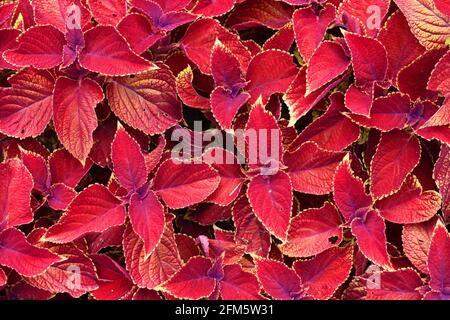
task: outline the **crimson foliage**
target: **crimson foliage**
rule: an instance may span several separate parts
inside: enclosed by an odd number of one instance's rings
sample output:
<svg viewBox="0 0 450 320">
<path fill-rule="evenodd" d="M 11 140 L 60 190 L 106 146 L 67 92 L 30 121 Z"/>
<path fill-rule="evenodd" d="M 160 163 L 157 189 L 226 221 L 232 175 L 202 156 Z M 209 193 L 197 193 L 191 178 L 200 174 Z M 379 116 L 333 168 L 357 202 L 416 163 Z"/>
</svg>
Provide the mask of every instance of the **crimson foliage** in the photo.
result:
<svg viewBox="0 0 450 320">
<path fill-rule="evenodd" d="M 450 299 L 450 168 L 450 7 L 446 0 L 15 0 L 0 5 L 0 297 L 7 299 L 46 299 L 62 297 L 112 299 Z M 215 135 L 232 141 L 231 148 L 206 143 L 194 123 L 202 120 L 203 130 L 216 128 Z M 191 161 L 180 161 L 172 151 L 179 146 L 173 137 L 181 132 L 189 138 L 186 146 L 195 151 Z M 246 133 L 272 132 L 254 145 Z M 252 162 L 250 154 L 271 145 L 269 155 L 258 151 Z M 237 143 L 244 132 L 244 145 Z"/>
</svg>

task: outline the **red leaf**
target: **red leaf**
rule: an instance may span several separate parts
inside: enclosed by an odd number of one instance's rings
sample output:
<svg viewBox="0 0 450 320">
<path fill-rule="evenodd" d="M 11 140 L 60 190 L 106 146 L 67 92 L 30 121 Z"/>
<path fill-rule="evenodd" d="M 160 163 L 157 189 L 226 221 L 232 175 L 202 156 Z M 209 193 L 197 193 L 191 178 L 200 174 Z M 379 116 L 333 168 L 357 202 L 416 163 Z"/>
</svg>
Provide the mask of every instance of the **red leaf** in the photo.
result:
<svg viewBox="0 0 450 320">
<path fill-rule="evenodd" d="M 262 50 L 261 46 L 255 41 L 251 39 L 250 40 L 246 40 L 242 41 L 242 42 L 247 49 L 248 49 L 251 54 L 251 56 L 253 56 L 261 52 Z"/>
<path fill-rule="evenodd" d="M 406 256 L 413 264 L 416 267 L 422 272 L 427 274 L 429 273 L 427 264 L 429 248 L 430 246 L 437 220 L 437 218 L 423 223 L 417 224 L 408 224 L 403 227 L 402 242 L 403 248 Z"/>
<path fill-rule="evenodd" d="M 427 83 L 435 66 L 439 61 L 445 52 L 444 50 L 435 50 L 430 52 L 425 53 L 399 72 L 397 80 L 399 90 L 403 93 L 408 94 L 412 100 L 435 100 L 437 97 L 437 93 L 427 89 Z M 414 78 L 414 82 L 410 80 Z"/>
<path fill-rule="evenodd" d="M 234 54 L 241 64 L 241 70 L 246 71 L 251 58 L 251 55 L 247 48 L 242 44 L 238 36 L 230 32 L 224 28 L 214 19 L 207 18 L 196 21 L 190 25 L 184 36 L 180 41 L 180 45 L 183 49 L 190 60 L 194 62 L 198 67 L 200 71 L 206 74 L 211 74 L 211 52 L 215 42 L 217 39 Z M 208 33 L 204 31 L 208 29 Z"/>
<path fill-rule="evenodd" d="M 309 5 L 314 0 L 275 0 L 277 1 L 281 1 L 288 4 L 296 6 L 299 5 Z M 323 0 L 319 0 L 318 4 L 319 3 L 323 2 L 321 1 Z"/>
<path fill-rule="evenodd" d="M 27 29 L 35 24 L 34 9 L 30 2 L 25 0 L 20 0 L 15 3 L 15 11 L 12 17 L 16 21 L 12 21 L 17 25 L 15 26 L 20 25 L 23 29 Z"/>
<path fill-rule="evenodd" d="M 152 9 L 156 6 L 161 13 L 182 10 L 192 1 L 188 0 L 156 0 L 152 1 L 144 0 L 131 0 L 130 3 L 136 8 L 141 10 L 152 8 Z M 151 13 L 147 9 L 147 13 Z"/>
<path fill-rule="evenodd" d="M 412 136 L 404 131 L 395 130 L 388 133 L 383 134 L 380 142 L 371 164 L 372 179 L 371 182 L 371 192 L 375 198 L 379 199 L 396 191 L 400 188 L 404 180 L 420 161 L 421 151 L 420 144 L 416 137 Z M 391 177 L 388 179 L 385 177 Z"/>
<path fill-rule="evenodd" d="M 91 16 L 88 10 L 81 2 L 81 0 L 40 0 L 38 1 L 33 1 L 32 3 L 37 24 L 49 24 L 54 26 L 62 32 L 66 31 L 68 26 L 81 28 L 90 22 Z M 74 15 L 78 13 L 73 8 L 73 4 L 80 9 L 81 19 L 81 25 L 72 26 L 70 22 L 75 19 Z"/>
<path fill-rule="evenodd" d="M 91 159 L 98 165 L 103 168 L 111 164 L 110 154 L 111 152 L 111 145 L 114 138 L 116 132 L 117 124 L 116 120 L 111 117 L 104 121 L 100 122 L 92 135 L 94 139 L 94 144 L 89 155 L 89 159 Z"/>
<path fill-rule="evenodd" d="M 444 225 L 440 222 L 438 222 L 433 235 L 428 255 L 428 267 L 430 274 L 430 286 L 432 290 L 437 291 L 443 294 L 448 295 L 450 292 L 450 252 L 450 237 Z"/>
<path fill-rule="evenodd" d="M 221 295 L 223 300 L 259 300 L 262 298 L 259 294 L 260 289 L 258 281 L 256 277 L 251 273 L 243 271 L 242 267 L 237 264 L 230 265 L 224 266 L 224 278 L 220 282 L 221 291 Z"/>
<path fill-rule="evenodd" d="M 136 193 L 131 197 L 129 211 L 130 220 L 134 231 L 143 239 L 145 252 L 147 257 L 149 256 L 158 244 L 163 234 L 165 224 L 164 213 L 164 208 L 159 201 L 154 193 L 150 190 L 148 190 L 146 195 L 142 196 Z"/>
<path fill-rule="evenodd" d="M 235 155 L 229 151 L 219 148 L 211 148 L 206 151 L 203 156 L 203 161 L 211 165 L 219 174 L 221 178 L 220 183 L 216 191 L 207 198 L 206 201 L 217 204 L 222 206 L 226 206 L 230 204 L 239 196 L 241 188 L 245 180 L 244 174 L 242 173 L 242 169 Z"/>
<path fill-rule="evenodd" d="M 8 298 L 16 300 L 48 300 L 55 296 L 53 293 L 36 288 L 30 285 L 24 281 L 20 281 L 13 286 L 9 291 Z"/>
<path fill-rule="evenodd" d="M 385 231 L 386 227 L 384 221 L 376 210 L 371 210 L 363 217 L 356 217 L 351 223 L 352 232 L 355 236 L 358 242 L 358 245 L 362 253 L 370 260 L 378 265 L 388 269 L 392 268 L 389 256 L 387 250 L 387 243 Z"/>
<path fill-rule="evenodd" d="M 109 103 L 113 112 L 122 120 L 132 127 L 140 130 L 149 135 L 157 134 L 165 132 L 168 128 L 173 127 L 181 118 L 181 105 L 176 96 L 176 82 L 173 75 L 166 65 L 159 64 L 159 69 L 146 72 L 135 76 L 116 78 L 108 84 L 106 92 Z"/>
<path fill-rule="evenodd" d="M 127 13 L 126 0 L 89 0 L 88 4 L 95 19 L 99 24 L 109 24 L 116 25 Z"/>
<path fill-rule="evenodd" d="M 166 145 L 166 141 L 163 135 L 158 138 L 157 146 L 149 153 L 144 155 L 145 159 L 146 166 L 149 172 L 152 172 L 157 166 L 160 162 Z"/>
<path fill-rule="evenodd" d="M 342 160 L 345 154 L 325 151 L 321 149 L 313 142 L 306 142 L 294 152 L 288 152 L 284 154 L 284 164 L 289 167 L 288 172 L 291 179 L 294 190 L 303 193 L 320 195 L 329 193 L 333 191 L 333 178 L 338 165 Z"/>
<path fill-rule="evenodd" d="M 49 190 L 51 182 L 50 179 L 50 171 L 45 158 L 42 156 L 36 153 L 22 149 L 20 151 L 20 155 L 23 163 L 31 174 L 33 179 L 34 184 L 33 188 L 43 194 L 45 194 Z"/>
<path fill-rule="evenodd" d="M 233 220 L 236 228 L 235 235 L 235 240 L 237 244 L 245 245 L 247 252 L 256 254 L 262 257 L 267 257 L 270 248 L 271 242 L 270 234 L 263 225 L 257 218 L 253 212 L 248 200 L 246 196 L 242 196 L 237 200 L 232 209 Z"/>
<path fill-rule="evenodd" d="M 450 217 L 450 146 L 442 145 L 440 154 L 439 158 L 436 162 L 434 169 L 433 175 L 437 185 L 439 187 L 439 191 L 442 197 L 442 209 L 446 217 Z"/>
<path fill-rule="evenodd" d="M 148 175 L 149 173 L 146 166 L 145 159 L 140 146 L 126 131 L 120 124 L 119 126 L 112 144 L 111 153 L 111 157 L 114 169 L 113 168 L 114 174 L 118 179 L 120 184 L 129 191 L 136 191 L 147 182 Z"/>
<path fill-rule="evenodd" d="M 309 7 L 297 9 L 293 15 L 293 21 L 296 41 L 300 53 L 305 61 L 308 62 L 319 45 L 322 41 L 328 27 L 336 18 L 336 10 L 334 6 L 328 3 L 323 10 L 318 13 Z"/>
<path fill-rule="evenodd" d="M 278 49 L 284 51 L 289 51 L 294 41 L 295 37 L 293 26 L 293 22 L 289 22 L 278 31 L 270 38 L 265 42 L 263 46 L 263 50 L 266 51 L 272 49 Z"/>
<path fill-rule="evenodd" d="M 88 159 L 84 166 L 68 152 L 64 149 L 60 149 L 55 151 L 50 155 L 49 160 L 49 165 L 53 184 L 62 183 L 71 188 L 75 188 L 80 181 L 90 169 L 93 163 Z"/>
<path fill-rule="evenodd" d="M 423 300 L 443 300 L 447 301 L 448 299 L 448 294 L 436 292 L 437 291 L 429 291 L 424 295 Z"/>
<path fill-rule="evenodd" d="M 261 95 L 262 97 L 263 104 L 267 104 L 271 95 L 275 93 L 285 93 L 297 74 L 298 70 L 293 61 L 293 57 L 287 52 L 276 50 L 268 50 L 256 55 L 250 62 L 247 72 L 247 81 L 250 82 L 247 89 L 251 96 L 250 103 L 254 104 Z"/>
<path fill-rule="evenodd" d="M 17 159 L 11 159 L 4 163 L 0 163 L 0 231 L 7 228 L 15 226 L 29 223 L 34 219 L 31 211 L 30 204 L 31 192 L 33 188 L 33 180 L 31 175 L 23 163 Z"/>
<path fill-rule="evenodd" d="M 120 265 L 107 255 L 96 255 L 98 254 L 90 256 L 96 268 L 99 278 L 98 285 L 98 289 L 91 292 L 96 300 L 117 300 L 121 298 L 132 289 L 133 284 L 129 276 L 126 272 Z"/>
<path fill-rule="evenodd" d="M 294 270 L 300 278 L 308 294 L 319 300 L 325 300 L 331 298 L 340 285 L 346 281 L 352 269 L 353 261 L 353 246 L 348 246 L 344 248 L 332 248 L 320 254 L 310 260 L 303 261 L 299 260 L 294 263 Z"/>
<path fill-rule="evenodd" d="M 0 88 L 0 103 L 2 107 L 0 113 L 0 131 L 8 135 L 20 138 L 31 137 L 35 137 L 39 135 L 44 131 L 52 116 L 52 99 L 54 83 L 54 77 L 47 71 L 40 71 L 30 68 L 26 68 L 9 78 L 9 82 L 13 88 Z"/>
<path fill-rule="evenodd" d="M 47 69 L 52 68 L 61 64 L 62 60 L 63 46 L 65 45 L 66 41 L 63 34 L 53 26 L 47 25 L 42 26 L 37 26 L 30 28 L 18 37 L 18 41 L 19 45 L 17 49 L 8 50 L 2 55 L 7 62 L 19 67 L 28 66 L 32 66 L 39 69 Z"/>
<path fill-rule="evenodd" d="M 282 252 L 288 256 L 297 257 L 310 257 L 325 251 L 330 248 L 336 247 L 341 241 L 343 236 L 341 226 L 342 222 L 338 212 L 334 206 L 327 201 L 321 209 L 309 209 L 302 212 L 297 216 L 292 219 L 287 240 L 281 247 Z"/>
<path fill-rule="evenodd" d="M 234 7 L 236 0 L 199 0 L 195 6 L 192 10 L 192 13 L 203 16 L 208 17 L 220 16 L 230 11 Z"/>
<path fill-rule="evenodd" d="M 288 175 L 282 171 L 278 171 L 275 175 L 259 175 L 251 179 L 248 187 L 247 196 L 255 214 L 265 227 L 274 235 L 280 239 L 286 239 L 289 226 L 293 202 L 292 203 L 293 194 L 291 181 Z"/>
<path fill-rule="evenodd" d="M 77 192 L 73 189 L 61 183 L 57 183 L 50 187 L 49 194 L 47 199 L 49 207 L 55 210 L 66 210 L 69 205 L 76 196 Z"/>
<path fill-rule="evenodd" d="M 304 143 L 308 141 L 315 142 L 321 149 L 335 152 L 339 152 L 345 149 L 354 142 L 358 140 L 360 133 L 359 127 L 343 115 L 342 112 L 345 111 L 343 94 L 335 93 L 330 97 L 331 105 L 326 113 L 309 125 L 295 140 L 289 147 L 289 151 L 295 151 Z"/>
<path fill-rule="evenodd" d="M 162 163 L 157 172 L 154 181 L 154 190 L 164 201 L 169 208 L 183 208 L 203 201 L 209 196 L 218 188 L 220 181 L 220 175 L 207 164 L 203 163 L 181 163 L 173 159 L 169 159 Z"/>
<path fill-rule="evenodd" d="M 3 53 L 8 50 L 11 49 L 15 49 L 18 47 L 18 43 L 15 39 L 20 35 L 20 31 L 15 29 L 0 29 L 0 39 L 1 37 L 2 41 L 0 44 L 0 68 L 5 69 L 15 69 L 16 67 L 7 62 L 3 57 Z"/>
<path fill-rule="evenodd" d="M 382 25 L 381 24 L 389 10 L 391 0 L 344 0 L 340 6 L 339 9 L 338 15 L 340 19 L 344 20 L 351 32 L 364 33 L 371 37 L 375 37 Z M 358 27 L 360 25 L 365 29 L 361 30 L 354 29 L 355 23 Z"/>
<path fill-rule="evenodd" d="M 263 105 L 259 99 L 250 112 L 245 128 L 245 137 L 246 147 L 245 151 L 249 164 L 250 168 L 264 170 L 268 171 L 278 169 L 283 147 L 282 142 L 283 141 L 282 132 L 275 117 L 270 112 L 266 111 Z M 240 142 L 237 147 L 244 150 L 244 146 L 240 146 Z M 261 167 L 266 167 L 262 169 Z"/>
<path fill-rule="evenodd" d="M 91 233 L 86 235 L 85 238 L 87 242 L 88 250 L 89 253 L 98 253 L 102 249 L 108 247 L 115 246 L 119 246 L 122 244 L 124 229 L 125 229 L 123 225 L 112 227 L 101 233 Z"/>
<path fill-rule="evenodd" d="M 85 46 L 79 56 L 79 62 L 82 67 L 91 71 L 113 76 L 122 76 L 146 71 L 157 67 L 152 63 L 147 61 L 133 52 L 126 41 L 113 26 L 104 26 L 100 25 L 91 29 L 84 34 L 85 40 Z"/>
<path fill-rule="evenodd" d="M 180 255 L 183 261 L 186 262 L 192 257 L 197 256 L 201 253 L 200 252 L 196 242 L 193 238 L 187 235 L 181 234 L 177 234 L 176 233 L 175 238 Z"/>
<path fill-rule="evenodd" d="M 154 2 L 160 6 L 162 11 L 165 12 L 178 11 L 186 8 L 191 2 L 191 0 L 155 0 L 152 2 Z"/>
<path fill-rule="evenodd" d="M 46 271 L 52 264 L 61 260 L 61 258 L 47 250 L 36 247 L 28 243 L 23 233 L 16 229 L 10 228 L 0 233 L 0 264 L 16 270 L 21 275 L 30 277 L 38 275 Z"/>
<path fill-rule="evenodd" d="M 291 84 L 283 97 L 284 102 L 286 103 L 289 109 L 290 118 L 289 122 L 289 126 L 293 127 L 300 118 L 304 116 L 324 98 L 342 79 L 337 80 L 306 96 L 306 88 L 307 84 L 306 79 L 306 68 L 301 68 L 296 77 Z"/>
<path fill-rule="evenodd" d="M 49 150 L 38 141 L 31 138 L 21 140 L 19 139 L 12 143 L 7 143 L 6 146 L 9 145 L 9 147 L 6 153 L 6 157 L 11 158 L 20 157 L 20 148 L 24 149 L 31 152 L 38 154 L 42 156 L 46 159 L 48 158 L 50 154 Z"/>
<path fill-rule="evenodd" d="M 167 31 L 171 31 L 178 27 L 196 20 L 196 16 L 190 13 L 186 12 L 169 12 L 165 14 L 159 19 L 159 25 L 158 25 L 162 30 Z"/>
<path fill-rule="evenodd" d="M 297 136 L 297 130 L 295 127 L 291 127 L 289 126 L 289 122 L 285 119 L 280 119 L 279 121 L 278 119 L 278 124 L 282 133 L 283 143 L 284 147 L 288 146 L 294 141 Z M 280 104 L 280 114 L 281 112 L 281 102 Z M 269 103 L 269 107 L 271 107 L 270 104 L 270 100 Z"/>
<path fill-rule="evenodd" d="M 346 156 L 343 161 L 339 166 L 334 177 L 334 201 L 344 217 L 346 222 L 350 222 L 355 218 L 360 216 L 366 212 L 372 203 L 372 198 L 366 194 L 363 181 L 358 177 L 354 175 L 350 165 L 350 157 Z"/>
<path fill-rule="evenodd" d="M 280 29 L 289 21 L 292 15 L 293 8 L 285 4 L 275 0 L 247 0 L 237 6 L 233 12 L 229 16 L 226 23 L 227 27 L 231 27 L 237 30 L 241 30 L 259 26 L 265 26 L 274 29 Z"/>
<path fill-rule="evenodd" d="M 424 46 L 429 50 L 446 47 L 445 43 L 450 34 L 450 22 L 449 17 L 446 16 L 437 9 L 433 0 L 395 0 L 395 2 L 405 16 L 412 31 L 416 37 L 421 43 Z"/>
<path fill-rule="evenodd" d="M 238 263 L 241 261 L 242 257 L 245 253 L 245 247 L 242 245 L 238 245 L 234 242 L 233 235 L 231 232 L 224 231 L 220 229 L 215 229 L 215 235 L 216 239 L 209 239 L 205 236 L 199 236 L 198 239 L 202 249 L 208 257 L 210 257 L 215 263 L 220 265 L 212 267 L 209 275 L 213 277 L 217 280 L 222 279 L 223 275 L 221 269 L 222 265 L 226 265 Z"/>
<path fill-rule="evenodd" d="M 300 279 L 294 271 L 290 269 L 284 264 L 277 261 L 265 259 L 267 260 L 256 260 L 257 272 L 257 276 L 264 290 L 275 299 L 280 300 L 297 300 L 303 296 L 303 288 Z"/>
<path fill-rule="evenodd" d="M 421 300 L 422 296 L 417 289 L 424 285 L 419 275 L 413 269 L 402 269 L 395 271 L 385 271 L 380 273 L 380 288 L 369 288 L 367 291 L 367 295 L 366 299 L 371 300 Z"/>
<path fill-rule="evenodd" d="M 0 296 L 7 299 L 45 299 L 90 296 L 95 299 L 147 300 L 205 298 L 209 300 L 270 299 L 450 299 L 447 252 L 450 196 L 447 162 L 450 140 L 450 62 L 445 42 L 450 41 L 450 6 L 440 0 L 110 0 L 20 0 L 0 6 L 0 67 L 6 70 L 0 80 L 0 241 L 27 247 L 23 258 L 14 256 L 0 243 L 0 272 Z M 34 248 L 60 259 L 53 262 L 26 253 Z M 3 235 L 9 231 L 30 234 L 22 243 Z M 221 149 L 215 126 L 233 144 Z M 194 124 L 193 120 L 207 120 L 205 137 Z M 8 63 L 7 56 L 18 57 L 18 64 Z M 172 290 L 165 287 L 179 277 Z M 36 263 L 43 271 L 31 270 Z"/>
<path fill-rule="evenodd" d="M 46 270 L 43 274 L 30 278 L 26 278 L 27 282 L 37 288 L 55 293 L 69 293 L 73 298 L 78 298 L 84 294 L 98 288 L 96 268 L 90 259 L 80 250 L 72 245 L 57 245 L 56 246 L 48 245 L 43 246 L 64 259 L 63 261 L 55 263 Z"/>
<path fill-rule="evenodd" d="M 123 244 L 124 253 L 127 269 L 135 284 L 140 287 L 144 287 L 148 289 L 152 289 L 160 285 L 167 280 L 176 272 L 181 268 L 182 264 L 174 236 L 172 222 L 172 218 L 168 218 L 163 236 L 160 242 L 151 255 L 147 259 L 144 247 L 144 243 L 137 234 L 134 233 L 130 224 L 125 230 Z"/>
<path fill-rule="evenodd" d="M 306 95 L 307 95 L 319 89 L 341 75 L 347 70 L 351 63 L 349 58 L 346 55 L 344 50 L 340 44 L 335 42 L 325 41 L 324 40 L 314 52 L 308 64 L 307 73 L 307 88 Z"/>
<path fill-rule="evenodd" d="M 27 29 L 32 26 L 35 25 L 35 14 L 34 9 L 30 2 L 31 1 L 23 0 L 16 1 L 17 2 L 13 18 L 16 19 L 16 24 L 21 24 L 23 27 L 23 29 Z"/>
<path fill-rule="evenodd" d="M 165 283 L 163 285 L 164 290 L 166 290 L 171 294 L 178 298 L 191 299 L 198 299 L 206 297 L 212 294 L 213 290 L 214 290 L 216 281 L 208 275 L 208 271 L 212 268 L 212 260 L 199 256 L 192 258 L 173 276 Z"/>
<path fill-rule="evenodd" d="M 229 206 L 223 206 L 211 203 L 205 203 L 207 202 L 199 204 L 190 210 L 188 215 L 189 219 L 198 223 L 199 225 L 204 226 L 215 224 L 216 222 L 229 220 L 231 216 L 231 211 Z"/>
<path fill-rule="evenodd" d="M 129 201 L 130 192 L 129 192 L 119 184 L 119 182 L 114 177 L 109 181 L 108 190 L 115 196 L 120 197 L 124 199 L 128 199 Z"/>
<path fill-rule="evenodd" d="M 144 53 L 147 49 L 151 47 L 159 40 L 163 37 L 163 35 L 154 31 L 151 21 L 143 15 L 136 13 L 131 13 L 122 19 L 117 26 L 117 28 L 121 34 L 125 37 L 131 48 L 135 53 L 140 54 Z"/>
<path fill-rule="evenodd" d="M 212 75 L 214 79 L 216 86 L 223 86 L 230 89 L 230 90 L 234 90 L 235 86 L 244 85 L 244 80 L 242 76 L 241 68 L 238 60 L 229 49 L 223 44 L 217 39 L 212 49 L 211 58 L 211 67 Z"/>
<path fill-rule="evenodd" d="M 419 135 L 428 141 L 435 139 L 445 144 L 450 144 L 450 129 L 446 126 L 427 127 L 425 126 L 428 120 L 432 119 L 435 115 L 439 115 L 441 109 L 440 109 L 433 103 L 429 101 L 425 101 L 423 102 L 418 102 L 413 110 L 411 114 L 411 122 L 416 124 L 414 126 L 415 133 Z M 436 118 L 432 121 L 440 122 L 440 119 Z"/>
<path fill-rule="evenodd" d="M 77 29 L 70 29 L 66 32 L 65 36 L 67 43 L 63 48 L 63 52 L 62 65 L 58 68 L 60 69 L 68 67 L 73 64 L 76 60 L 79 52 L 85 45 L 84 36 L 81 30 Z"/>
<path fill-rule="evenodd" d="M 394 93 L 387 96 L 381 97 L 375 100 L 374 101 L 369 117 L 361 115 L 356 115 L 348 114 L 347 116 L 355 122 L 365 127 L 378 129 L 385 132 L 397 129 L 403 129 L 407 122 L 410 111 L 410 101 L 409 96 L 398 93 Z"/>
<path fill-rule="evenodd" d="M 447 98 L 444 103 L 439 109 L 439 110 L 430 117 L 422 127 L 422 128 L 426 129 L 426 128 L 442 126 L 447 126 L 450 122 L 450 98 Z"/>
<path fill-rule="evenodd" d="M 450 96 L 450 80 L 449 82 L 450 74 L 450 53 L 447 52 L 441 59 L 436 66 L 435 66 L 428 83 L 427 88 L 430 90 L 439 91 L 446 97 Z"/>
<path fill-rule="evenodd" d="M 73 201 L 70 205 L 66 214 L 62 216 L 58 223 L 51 227 L 48 231 L 45 237 L 47 241 L 58 243 L 65 243 L 73 241 L 90 232 L 102 232 L 113 226 L 122 225 L 125 221 L 125 209 L 121 201 L 114 197 L 107 188 L 101 185 L 94 184 L 82 191 Z"/>
<path fill-rule="evenodd" d="M 95 111 L 95 106 L 103 100 L 103 92 L 101 87 L 94 81 L 87 79 L 77 81 L 64 77 L 60 77 L 56 82 L 54 91 L 53 102 L 54 123 L 56 131 L 61 142 L 70 153 L 84 164 L 88 156 L 93 145 L 93 133 L 97 126 L 97 119 Z"/>
<path fill-rule="evenodd" d="M 437 213 L 441 206 L 441 197 L 436 191 L 427 191 L 423 192 L 421 184 L 415 176 L 409 176 L 404 183 L 399 191 L 391 196 L 384 198 L 376 203 L 376 206 L 383 218 L 391 222 L 403 224 L 419 223 L 429 220 Z"/>
<path fill-rule="evenodd" d="M 360 115 L 368 117 L 370 115 L 373 104 L 374 96 L 374 84 L 371 85 L 368 90 L 358 87 L 352 83 L 346 92 L 345 97 L 345 107 L 349 110 L 356 115 Z"/>
<path fill-rule="evenodd" d="M 0 7 L 0 25 L 2 28 L 6 25 L 11 24 L 11 20 L 13 12 L 15 9 L 15 3 L 2 3 L 2 5 Z"/>
<path fill-rule="evenodd" d="M 187 12 L 182 11 L 178 11 L 179 9 L 166 11 L 168 10 L 162 9 L 167 5 L 162 3 L 162 1 L 157 1 L 137 0 L 133 0 L 132 3 L 134 7 L 148 16 L 152 21 L 152 23 L 157 30 L 163 31 L 164 32 L 159 32 L 163 37 L 165 31 L 171 31 L 181 25 L 191 22 L 195 19 L 195 15 Z M 176 3 L 175 6 L 179 6 Z M 182 4 L 185 6 L 187 4 Z"/>
<path fill-rule="evenodd" d="M 4 286 L 7 282 L 7 280 L 8 280 L 6 275 L 4 271 L 2 271 L 4 270 L 0 268 L 0 287 Z"/>
<path fill-rule="evenodd" d="M 176 80 L 177 90 L 178 95 L 182 102 L 188 106 L 193 108 L 204 109 L 210 109 L 210 103 L 209 99 L 202 96 L 198 94 L 198 93 L 195 89 L 192 84 L 194 75 L 192 69 L 189 64 L 184 70 L 179 73 Z"/>
<path fill-rule="evenodd" d="M 423 54 L 425 50 L 411 32 L 407 22 L 403 14 L 400 11 L 396 11 L 389 19 L 384 27 L 380 32 L 378 38 L 385 48 L 388 56 L 388 65 L 387 78 L 395 82 L 397 81 L 397 76 L 400 71 Z M 395 33 L 395 37 L 391 36 Z M 408 51 L 404 49 L 408 47 Z"/>
<path fill-rule="evenodd" d="M 381 82 L 385 79 L 387 71 L 387 63 L 388 63 L 386 51 L 382 44 L 377 40 L 350 33 L 346 33 L 345 38 L 347 44 L 351 52 L 353 68 L 354 68 L 355 78 L 357 84 L 364 84 L 377 81 Z"/>
<path fill-rule="evenodd" d="M 134 294 L 132 298 L 132 300 L 162 300 L 161 296 L 159 295 L 157 291 L 150 290 L 141 288 L 139 288 Z"/>
<path fill-rule="evenodd" d="M 229 88 L 222 87 L 218 87 L 211 93 L 211 110 L 215 118 L 223 130 L 231 129 L 233 120 L 241 107 L 250 99 L 250 95 L 246 92 L 238 93 L 235 97 Z"/>
<path fill-rule="evenodd" d="M 444 0 L 433 0 L 435 5 L 436 5 L 437 9 L 443 13 L 448 16 L 450 16 L 450 7 L 449 3 L 448 3 Z"/>
</svg>

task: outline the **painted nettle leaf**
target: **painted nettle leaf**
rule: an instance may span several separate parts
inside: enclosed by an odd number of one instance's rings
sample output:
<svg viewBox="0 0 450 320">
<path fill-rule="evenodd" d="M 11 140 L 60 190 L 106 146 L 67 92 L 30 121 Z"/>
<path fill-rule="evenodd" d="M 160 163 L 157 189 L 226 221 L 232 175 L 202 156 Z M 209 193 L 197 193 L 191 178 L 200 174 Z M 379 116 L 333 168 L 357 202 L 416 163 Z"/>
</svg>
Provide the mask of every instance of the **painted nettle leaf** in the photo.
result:
<svg viewBox="0 0 450 320">
<path fill-rule="evenodd" d="M 213 300 L 450 300 L 450 3 L 444 0 L 13 0 L 0 3 L 0 299 L 45 299 L 150 300 L 206 299 Z"/>
</svg>

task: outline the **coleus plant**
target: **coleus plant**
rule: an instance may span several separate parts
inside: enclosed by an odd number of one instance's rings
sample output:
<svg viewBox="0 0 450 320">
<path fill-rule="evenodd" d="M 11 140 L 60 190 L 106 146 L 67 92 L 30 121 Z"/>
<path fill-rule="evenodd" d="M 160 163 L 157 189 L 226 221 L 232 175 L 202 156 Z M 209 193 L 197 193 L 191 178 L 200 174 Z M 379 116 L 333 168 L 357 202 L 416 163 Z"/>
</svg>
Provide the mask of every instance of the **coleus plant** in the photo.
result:
<svg viewBox="0 0 450 320">
<path fill-rule="evenodd" d="M 445 0 L 110 0 L 15 0 L 0 4 L 0 298 L 5 299 L 49 299 L 76 298 L 141 300 L 176 299 L 280 299 L 284 300 L 339 299 L 450 299 L 450 85 L 450 7 Z"/>
</svg>

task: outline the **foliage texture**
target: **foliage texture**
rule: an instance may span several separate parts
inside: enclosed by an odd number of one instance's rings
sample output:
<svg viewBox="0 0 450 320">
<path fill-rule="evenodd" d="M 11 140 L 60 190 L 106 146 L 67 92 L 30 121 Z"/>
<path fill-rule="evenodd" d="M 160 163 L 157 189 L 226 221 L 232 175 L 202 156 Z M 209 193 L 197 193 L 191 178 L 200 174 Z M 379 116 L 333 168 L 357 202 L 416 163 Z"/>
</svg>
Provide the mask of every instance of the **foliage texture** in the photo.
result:
<svg viewBox="0 0 450 320">
<path fill-rule="evenodd" d="M 450 47 L 450 6 L 443 0 L 17 0 L 0 3 L 0 299 L 58 299 L 139 300 L 210 299 L 357 300 L 361 299 L 450 300 Z M 194 150 L 188 162 L 173 155 L 180 141 L 183 136 L 184 150 Z M 212 134 L 232 143 L 219 145 L 203 138 Z M 260 140 L 252 141 L 248 132 L 256 133 Z"/>
</svg>

